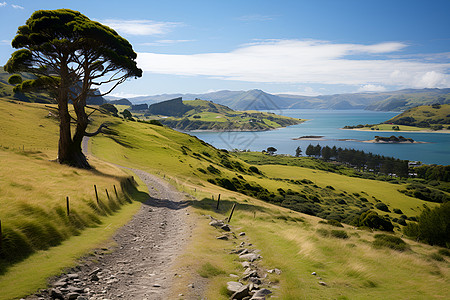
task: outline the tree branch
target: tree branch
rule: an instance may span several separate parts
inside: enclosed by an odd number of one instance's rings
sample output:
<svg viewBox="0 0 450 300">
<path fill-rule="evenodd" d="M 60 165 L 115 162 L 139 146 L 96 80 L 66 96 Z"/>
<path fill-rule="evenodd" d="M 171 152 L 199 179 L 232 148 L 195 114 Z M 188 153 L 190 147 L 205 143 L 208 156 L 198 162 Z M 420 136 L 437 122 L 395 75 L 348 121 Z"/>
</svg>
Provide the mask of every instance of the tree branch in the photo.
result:
<svg viewBox="0 0 450 300">
<path fill-rule="evenodd" d="M 107 128 L 108 129 L 107 125 L 104 123 L 102 124 L 101 124 L 97 130 L 95 132 L 91 133 L 85 132 L 84 136 L 91 137 L 96 135 L 100 133 L 102 132 L 100 131 L 104 128 Z"/>
</svg>

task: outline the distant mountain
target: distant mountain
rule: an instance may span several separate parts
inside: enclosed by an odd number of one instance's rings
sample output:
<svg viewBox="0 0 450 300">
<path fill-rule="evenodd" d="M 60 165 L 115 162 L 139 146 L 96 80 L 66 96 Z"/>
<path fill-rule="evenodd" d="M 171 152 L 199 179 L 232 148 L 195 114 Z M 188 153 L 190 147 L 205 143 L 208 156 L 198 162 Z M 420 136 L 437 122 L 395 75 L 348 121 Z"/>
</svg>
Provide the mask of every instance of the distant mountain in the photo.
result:
<svg viewBox="0 0 450 300">
<path fill-rule="evenodd" d="M 107 98 L 108 103 L 115 105 L 126 105 L 131 106 L 134 104 L 128 100 L 129 99 L 124 98 L 116 100 L 110 100 Z"/>
<path fill-rule="evenodd" d="M 415 107 L 422 105 L 430 105 L 435 103 L 444 104 L 450 104 L 450 87 L 445 89 L 427 89 L 415 90 L 411 89 L 399 91 L 400 93 L 394 94 L 389 97 L 385 99 L 372 104 L 368 105 L 366 109 L 370 110 L 387 111 L 404 111 L 409 109 Z"/>
<path fill-rule="evenodd" d="M 333 110 L 348 109 L 362 109 L 386 111 L 402 111 L 420 105 L 436 103 L 450 103 L 450 89 L 408 89 L 396 91 L 372 93 L 362 93 L 308 96 L 284 94 L 270 94 L 258 89 L 246 91 L 230 91 L 226 90 L 202 94 L 168 94 L 130 98 L 130 101 L 136 104 L 141 103 L 146 103 L 151 104 L 170 99 L 181 97 L 184 99 L 200 99 L 212 101 L 216 103 L 224 105 L 236 110 L 270 110 L 293 109 L 329 109 Z"/>
</svg>

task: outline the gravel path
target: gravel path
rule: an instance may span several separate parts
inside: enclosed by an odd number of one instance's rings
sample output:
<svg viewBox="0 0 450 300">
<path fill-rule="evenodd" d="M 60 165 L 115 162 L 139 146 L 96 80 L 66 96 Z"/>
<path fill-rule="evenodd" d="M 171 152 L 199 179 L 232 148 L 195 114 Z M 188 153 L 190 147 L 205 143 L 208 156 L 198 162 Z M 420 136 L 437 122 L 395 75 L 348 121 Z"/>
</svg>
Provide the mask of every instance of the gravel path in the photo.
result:
<svg viewBox="0 0 450 300">
<path fill-rule="evenodd" d="M 182 253 L 192 232 L 192 228 L 188 224 L 187 200 L 185 195 L 179 192 L 172 186 L 160 178 L 141 170 L 131 169 L 147 186 L 150 197 L 142 206 L 140 210 L 127 225 L 118 230 L 114 237 L 117 246 L 112 249 L 102 249 L 96 250 L 94 255 L 87 258 L 78 266 L 65 275 L 55 279 L 51 288 L 30 297 L 27 299 L 89 299 L 93 300 L 102 299 L 168 299 L 168 295 L 175 273 L 170 269 L 178 255 Z M 83 149 L 87 149 L 87 141 L 83 144 Z"/>
</svg>

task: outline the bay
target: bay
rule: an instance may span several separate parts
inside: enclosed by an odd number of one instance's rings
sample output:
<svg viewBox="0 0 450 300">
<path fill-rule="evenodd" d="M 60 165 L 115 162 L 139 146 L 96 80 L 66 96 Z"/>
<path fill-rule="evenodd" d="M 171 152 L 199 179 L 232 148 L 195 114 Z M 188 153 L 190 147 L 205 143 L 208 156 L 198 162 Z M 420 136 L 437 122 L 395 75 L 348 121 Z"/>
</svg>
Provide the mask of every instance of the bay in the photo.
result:
<svg viewBox="0 0 450 300">
<path fill-rule="evenodd" d="M 389 132 L 345 130 L 339 129 L 347 125 L 370 124 L 381 123 L 395 116 L 399 112 L 380 112 L 361 110 L 325 110 L 295 109 L 293 110 L 271 111 L 275 113 L 309 120 L 301 124 L 270 131 L 256 132 L 189 132 L 189 134 L 194 135 L 217 148 L 230 150 L 234 149 L 260 151 L 271 146 L 276 148 L 278 154 L 295 154 L 295 150 L 299 145 L 304 153 L 308 144 L 316 144 L 356 149 L 377 154 L 413 161 L 420 161 L 424 163 L 450 165 L 450 134 L 434 132 L 430 133 L 400 132 L 401 133 Z M 344 139 L 352 139 L 361 141 L 373 139 L 375 135 L 384 136 L 402 136 L 426 143 L 422 144 L 383 144 L 365 143 L 354 141 L 340 141 Z M 302 136 L 323 136 L 324 141 L 292 140 Z"/>
</svg>

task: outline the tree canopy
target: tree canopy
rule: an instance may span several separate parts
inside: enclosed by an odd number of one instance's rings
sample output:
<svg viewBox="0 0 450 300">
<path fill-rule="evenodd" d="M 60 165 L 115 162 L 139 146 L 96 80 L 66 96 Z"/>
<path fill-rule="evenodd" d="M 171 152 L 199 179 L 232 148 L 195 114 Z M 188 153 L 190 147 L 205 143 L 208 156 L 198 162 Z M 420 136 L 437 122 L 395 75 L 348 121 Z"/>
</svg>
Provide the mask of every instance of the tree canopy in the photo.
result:
<svg viewBox="0 0 450 300">
<path fill-rule="evenodd" d="M 79 12 L 67 9 L 57 10 L 41 10 L 34 12 L 24 25 L 19 27 L 16 35 L 12 42 L 13 47 L 19 49 L 13 53 L 4 67 L 7 72 L 12 73 L 28 72 L 35 75 L 35 79 L 22 81 L 15 78 L 10 79 L 16 84 L 15 91 L 45 90 L 57 100 L 60 123 L 60 136 L 58 156 L 58 162 L 85 168 L 90 167 L 81 151 L 81 142 L 83 137 L 90 134 L 86 133 L 88 122 L 88 117 L 85 112 L 86 100 L 88 96 L 102 96 L 112 91 L 117 85 L 122 83 L 129 77 L 142 77 L 142 70 L 138 68 L 135 60 L 137 56 L 129 42 L 112 29 L 88 18 Z M 70 115 L 68 109 L 69 102 L 73 103 L 77 126 L 72 138 L 70 131 Z M 104 94 L 94 95 L 93 90 L 107 84 L 107 90 Z"/>
</svg>

